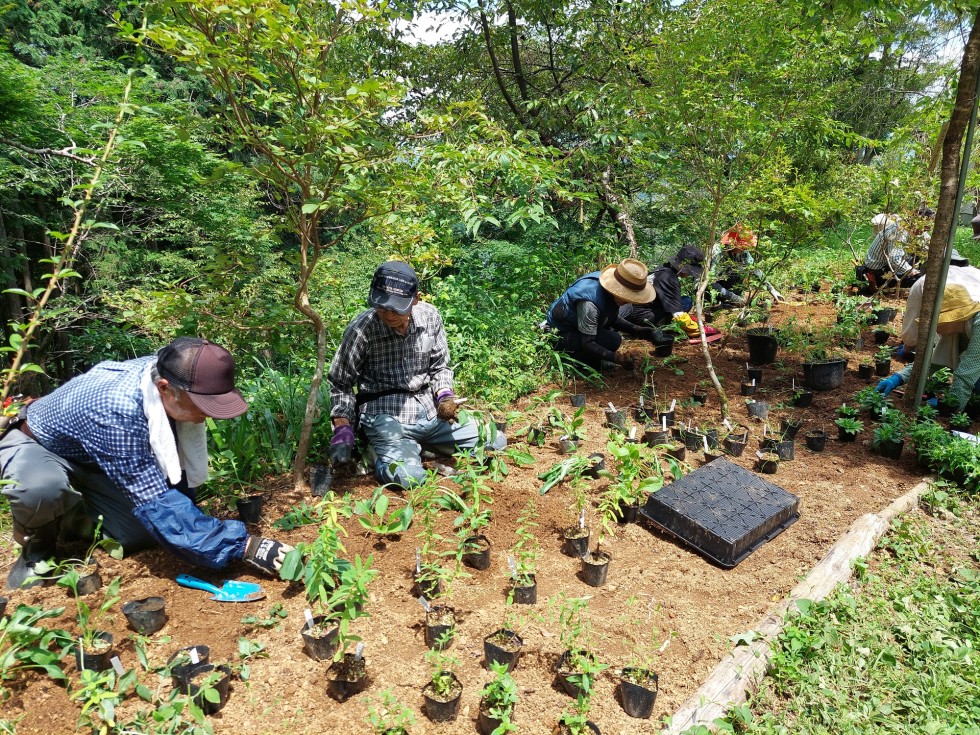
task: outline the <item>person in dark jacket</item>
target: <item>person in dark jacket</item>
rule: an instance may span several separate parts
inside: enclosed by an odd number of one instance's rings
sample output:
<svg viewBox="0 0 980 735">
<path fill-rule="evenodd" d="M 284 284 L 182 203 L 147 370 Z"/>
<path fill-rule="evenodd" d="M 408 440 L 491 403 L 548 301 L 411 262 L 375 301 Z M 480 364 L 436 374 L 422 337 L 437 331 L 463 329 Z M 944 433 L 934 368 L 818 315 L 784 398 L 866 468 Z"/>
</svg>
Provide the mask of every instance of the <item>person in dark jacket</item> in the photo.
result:
<svg viewBox="0 0 980 735">
<path fill-rule="evenodd" d="M 0 440 L 0 470 L 8 482 L 0 490 L 10 503 L 14 539 L 23 549 L 7 576 L 8 589 L 39 584 L 33 572 L 36 563 L 56 556 L 59 532 L 66 517 L 95 522 L 101 516 L 103 533 L 120 543 L 127 553 L 158 544 L 192 564 L 218 569 L 242 558 L 269 574 L 277 574 L 290 547 L 272 539 L 250 536 L 243 523 L 233 520 L 222 521 L 204 514 L 193 502 L 193 489 L 207 479 L 206 418 L 226 419 L 242 415 L 248 408 L 234 384 L 234 359 L 226 350 L 206 340 L 181 337 L 155 355 L 122 362 L 104 362 L 29 404 Z"/>
<path fill-rule="evenodd" d="M 557 348 L 579 361 L 597 370 L 602 369 L 604 363 L 614 363 L 628 369 L 633 367 L 632 359 L 617 352 L 623 340 L 618 330 L 652 341 L 656 333 L 653 327 L 637 325 L 619 317 L 619 307 L 625 304 L 645 304 L 656 300 L 656 291 L 647 278 L 648 272 L 646 266 L 638 260 L 627 258 L 620 263 L 610 265 L 602 270 L 586 274 L 574 282 L 549 308 L 546 324 L 559 335 Z"/>
<path fill-rule="evenodd" d="M 700 341 L 699 329 L 696 322 L 689 313 L 692 307 L 692 300 L 686 296 L 682 296 L 680 277 L 700 278 L 704 256 L 700 249 L 688 245 L 681 248 L 676 255 L 647 277 L 649 282 L 654 286 L 657 296 L 656 300 L 640 305 L 627 304 L 620 307 L 619 317 L 637 325 L 658 327 L 674 322 L 685 332 L 692 344 Z M 705 329 L 707 341 L 712 342 L 719 340 L 722 336 L 718 330 L 706 324 Z M 663 342 L 664 338 L 660 330 L 656 328 L 653 343 Z"/>
</svg>

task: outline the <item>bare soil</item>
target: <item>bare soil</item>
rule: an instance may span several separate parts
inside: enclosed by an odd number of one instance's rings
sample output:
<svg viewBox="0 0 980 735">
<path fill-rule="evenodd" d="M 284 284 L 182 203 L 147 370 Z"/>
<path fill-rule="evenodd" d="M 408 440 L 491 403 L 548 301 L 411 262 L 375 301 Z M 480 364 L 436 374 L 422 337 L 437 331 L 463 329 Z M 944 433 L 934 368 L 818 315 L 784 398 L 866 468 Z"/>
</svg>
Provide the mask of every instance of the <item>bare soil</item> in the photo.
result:
<svg viewBox="0 0 980 735">
<path fill-rule="evenodd" d="M 537 571 L 538 604 L 522 608 L 523 653 L 514 674 L 521 690 L 516 714 L 521 733 L 549 733 L 572 700 L 555 684 L 555 665 L 561 653 L 553 602 L 560 595 L 587 597 L 599 660 L 611 666 L 598 680 L 590 717 L 606 735 L 652 731 L 652 723 L 628 718 L 617 701 L 615 669 L 628 665 L 635 646 L 657 647 L 671 639 L 657 659 L 660 689 L 653 717 L 660 721 L 694 692 L 731 645 L 730 637 L 752 628 L 773 603 L 785 595 L 857 517 L 885 505 L 922 479 L 908 451 L 897 464 L 871 452 L 869 426 L 853 445 L 837 442 L 832 411 L 868 382 L 857 380 L 857 363 L 875 351 L 868 328 L 863 351 L 852 353 L 843 387 L 816 395 L 811 408 L 795 410 L 803 421 L 793 461 L 781 463 L 777 474 L 765 478 L 800 497 L 800 521 L 729 571 L 712 564 L 683 544 L 643 525 L 625 525 L 603 547 L 613 555 L 606 586 L 593 589 L 579 580 L 580 561 L 561 554 L 561 530 L 575 523 L 569 490 L 561 484 L 539 500 L 542 557 Z M 537 459 L 531 468 L 513 468 L 504 482 L 494 484 L 493 520 L 485 532 L 493 546 L 491 567 L 456 582 L 448 601 L 456 610 L 458 674 L 465 688 L 458 720 L 435 725 L 423 715 L 421 689 L 428 679 L 423 610 L 411 594 L 416 541 L 414 528 L 396 540 L 381 541 L 349 523 L 348 554 L 372 555 L 380 575 L 371 588 L 370 618 L 355 622 L 355 632 L 363 638 L 370 686 L 342 705 L 326 696 L 326 663 L 305 657 L 299 633 L 306 604 L 301 588 L 254 575 L 244 564 L 226 572 L 237 579 L 260 582 L 267 599 L 246 605 L 212 602 L 206 593 L 180 587 L 173 580 L 182 571 L 217 580 L 224 578 L 190 568 L 162 551 L 142 552 L 120 562 L 100 556 L 103 579 L 122 578 L 122 602 L 154 595 L 165 598 L 169 623 L 149 640 L 151 663 L 161 666 L 176 649 L 202 643 L 211 647 L 211 663 L 236 663 L 240 636 L 262 642 L 269 656 L 253 661 L 249 681 L 233 680 L 229 704 L 211 719 L 216 733 L 368 733 L 367 704 L 372 695 L 387 687 L 418 714 L 412 733 L 475 733 L 480 689 L 492 677 L 483 665 L 483 637 L 502 626 L 508 577 L 506 553 L 515 540 L 515 518 L 529 495 L 539 493 L 538 475 L 559 461 L 556 435 L 543 447 L 530 449 Z M 14 682 L 2 716 L 20 719 L 18 734 L 74 732 L 80 708 L 65 690 L 42 675 L 30 674 Z M 718 397 L 712 392 L 705 406 L 692 407 L 686 400 L 694 386 L 708 376 L 698 347 L 677 343 L 683 375 L 660 369 L 655 373 L 659 394 L 678 399 L 678 418 L 720 424 Z M 748 449 L 735 462 L 752 470 L 762 425 L 749 419 L 738 387 L 745 378 L 747 353 L 742 336 L 711 347 L 717 369 L 725 379 L 733 421 L 752 426 Z M 603 410 L 609 401 L 622 408 L 636 403 L 642 375 L 619 370 L 608 375 L 604 389 L 588 388 L 586 435 L 579 453 L 603 452 L 606 439 Z M 263 519 L 250 530 L 292 543 L 313 539 L 316 526 L 280 532 L 270 524 L 306 497 L 294 492 L 286 477 L 270 480 Z M 776 364 L 766 367 L 757 398 L 772 403 L 771 424 L 791 411 L 777 407 L 789 398 L 792 379 L 803 382 L 798 360 L 781 353 Z M 74 604 L 59 587 L 11 592 L 11 608 L 20 602 L 67 610 L 53 625 L 74 630 Z M 774 323 L 790 314 L 818 321 L 834 319 L 834 308 L 807 295 L 776 309 Z M 138 666 L 124 616 L 116 609 L 111 627 L 119 656 L 127 669 Z M 252 628 L 240 622 L 245 615 L 267 616 L 274 603 L 283 603 L 289 616 L 275 629 Z M 370 478 L 341 478 L 333 488 L 363 498 L 375 488 Z M 816 455 L 805 448 L 802 437 L 812 428 L 826 429 L 827 450 Z M 149 687 L 167 693 L 170 684 L 152 673 L 142 675 Z M 650 351 L 646 343 L 631 342 L 625 347 L 641 355 Z M 63 661 L 70 679 L 78 682 L 74 662 Z M 146 704 L 130 700 L 122 709 L 124 714 Z M 599 494 L 607 480 L 597 480 L 589 492 Z M 529 395 L 514 408 L 526 409 L 534 397 Z M 688 454 L 693 469 L 701 465 L 701 457 Z M 567 397 L 557 400 L 570 414 Z"/>
</svg>

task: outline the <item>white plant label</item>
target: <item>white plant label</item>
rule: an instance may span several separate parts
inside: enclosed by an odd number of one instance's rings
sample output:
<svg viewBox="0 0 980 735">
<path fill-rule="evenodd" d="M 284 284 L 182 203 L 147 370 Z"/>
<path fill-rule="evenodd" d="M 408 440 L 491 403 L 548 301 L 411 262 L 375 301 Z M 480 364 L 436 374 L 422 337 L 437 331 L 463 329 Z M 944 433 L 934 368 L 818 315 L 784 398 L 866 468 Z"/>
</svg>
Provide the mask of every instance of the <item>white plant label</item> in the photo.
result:
<svg viewBox="0 0 980 735">
<path fill-rule="evenodd" d="M 427 614 L 431 611 L 431 606 L 424 596 L 419 596 L 418 601 Z"/>
<path fill-rule="evenodd" d="M 756 451 L 755 456 L 759 458 L 760 459 L 762 459 L 762 452 Z"/>
<path fill-rule="evenodd" d="M 611 401 L 609 402 L 608 403 L 609 411 L 614 413 L 617 411 L 614 405 Z"/>
<path fill-rule="evenodd" d="M 791 382 L 792 382 L 792 389 L 795 393 L 795 378 L 793 378 Z"/>
<path fill-rule="evenodd" d="M 516 564 L 512 556 L 507 556 L 507 564 L 511 571 L 513 577 L 516 578 L 517 576 L 517 569 Z"/>
<path fill-rule="evenodd" d="M 310 609 L 308 608 L 304 610 L 304 616 L 306 620 L 309 627 L 312 628 L 314 623 L 314 617 Z"/>
<path fill-rule="evenodd" d="M 418 547 L 416 550 L 416 574 L 421 574 L 421 551 Z"/>
<path fill-rule="evenodd" d="M 629 434 L 629 438 L 631 439 L 635 439 L 636 435 L 636 427 L 634 426 L 630 428 Z"/>
<path fill-rule="evenodd" d="M 723 420 L 723 424 L 729 431 L 733 431 L 732 425 L 731 425 L 729 420 L 727 418 Z"/>
<path fill-rule="evenodd" d="M 579 527 L 584 529 L 585 525 L 585 509 L 583 508 L 580 513 L 579 520 Z"/>
<path fill-rule="evenodd" d="M 118 656 L 115 656 L 110 659 L 110 662 L 116 674 L 120 676 L 124 675 L 125 671 Z"/>
<path fill-rule="evenodd" d="M 754 387 L 756 386 L 756 381 L 754 377 L 751 381 L 751 386 Z"/>
<path fill-rule="evenodd" d="M 672 412 L 675 410 L 676 404 L 676 399 L 672 399 L 668 412 Z"/>
<path fill-rule="evenodd" d="M 707 435 L 702 435 L 703 443 L 704 447 L 704 451 L 707 452 L 709 448 L 708 445 Z"/>
<path fill-rule="evenodd" d="M 197 648 L 195 647 L 190 649 L 189 654 L 190 659 L 192 664 L 196 665 L 200 663 L 200 659 Z"/>
<path fill-rule="evenodd" d="M 641 394 L 639 397 L 639 406 L 641 410 L 644 408 L 644 398 Z"/>
<path fill-rule="evenodd" d="M 667 430 L 667 419 L 666 415 L 664 415 L 660 418 L 662 418 L 662 430 L 665 431 Z"/>
<path fill-rule="evenodd" d="M 358 642 L 354 654 L 355 660 L 360 660 L 363 655 L 364 642 Z"/>
</svg>

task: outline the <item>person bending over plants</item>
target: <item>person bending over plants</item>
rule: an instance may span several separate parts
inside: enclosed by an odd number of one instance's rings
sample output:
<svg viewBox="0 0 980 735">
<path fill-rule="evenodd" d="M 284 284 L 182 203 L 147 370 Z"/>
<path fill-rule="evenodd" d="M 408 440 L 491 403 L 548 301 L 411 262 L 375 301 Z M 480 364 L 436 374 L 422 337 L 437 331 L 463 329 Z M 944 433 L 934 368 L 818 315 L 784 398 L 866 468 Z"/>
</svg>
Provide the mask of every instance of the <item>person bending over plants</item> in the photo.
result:
<svg viewBox="0 0 980 735">
<path fill-rule="evenodd" d="M 959 342 L 957 348 L 951 351 L 953 379 L 946 397 L 952 399 L 954 408 L 961 411 L 974 393 L 980 393 L 980 299 L 974 298 L 966 287 L 960 284 L 950 284 L 945 288 L 938 318 L 937 333 L 939 337 L 955 337 Z M 909 379 L 913 367 L 911 363 L 900 371 L 882 380 L 875 389 L 886 395 Z"/>
<path fill-rule="evenodd" d="M 155 355 L 122 362 L 103 362 L 26 407 L 0 438 L 0 466 L 9 482 L 0 489 L 10 503 L 14 538 L 22 549 L 6 580 L 8 589 L 39 584 L 34 567 L 42 561 L 56 556 L 59 531 L 91 536 L 92 524 L 102 515 L 102 530 L 128 553 L 159 544 L 187 562 L 219 569 L 240 558 L 271 574 L 277 574 L 290 547 L 273 539 L 250 536 L 240 521 L 215 519 L 204 514 L 194 503 L 194 490 L 208 478 L 208 457 L 204 422 L 206 418 L 229 419 L 244 414 L 248 406 L 234 385 L 235 360 L 229 352 L 205 339 L 180 337 Z"/>
<path fill-rule="evenodd" d="M 558 335 L 556 348 L 597 371 L 607 367 L 621 366 L 630 371 L 635 366 L 630 356 L 618 353 L 622 340 L 621 331 L 652 341 L 657 333 L 652 326 L 640 326 L 620 317 L 619 308 L 625 304 L 648 304 L 656 299 L 657 293 L 648 279 L 647 267 L 638 260 L 628 258 L 617 264 L 609 265 L 601 271 L 592 272 L 577 279 L 549 308 L 545 324 Z"/>
<path fill-rule="evenodd" d="M 420 458 L 423 447 L 447 456 L 460 449 L 473 449 L 479 440 L 479 428 L 473 420 L 461 425 L 457 420 L 458 407 L 453 388 L 454 379 L 443 320 L 436 307 L 419 300 L 418 277 L 410 264 L 391 260 L 376 268 L 369 294 L 369 308 L 359 314 L 348 324 L 328 373 L 331 390 L 331 418 L 334 430 L 329 452 L 331 462 L 335 467 L 351 463 L 355 437 L 355 425 L 359 425 L 367 440 L 377 480 L 407 489 L 424 481 L 427 474 Z M 496 431 L 486 448 L 501 449 L 507 444 L 504 433 Z"/>
<path fill-rule="evenodd" d="M 656 328 L 652 341 L 656 344 L 666 341 L 659 327 L 668 324 L 684 332 L 692 343 L 700 343 L 700 337 L 697 324 L 690 314 L 693 302 L 690 297 L 682 296 L 680 278 L 691 277 L 696 281 L 700 278 L 704 256 L 701 249 L 688 245 L 681 247 L 677 254 L 648 276 L 647 280 L 655 290 L 655 298 L 644 304 L 626 304 L 620 307 L 619 317 L 640 327 L 647 326 Z M 708 343 L 722 339 L 721 332 L 705 324 L 705 331 Z"/>
</svg>

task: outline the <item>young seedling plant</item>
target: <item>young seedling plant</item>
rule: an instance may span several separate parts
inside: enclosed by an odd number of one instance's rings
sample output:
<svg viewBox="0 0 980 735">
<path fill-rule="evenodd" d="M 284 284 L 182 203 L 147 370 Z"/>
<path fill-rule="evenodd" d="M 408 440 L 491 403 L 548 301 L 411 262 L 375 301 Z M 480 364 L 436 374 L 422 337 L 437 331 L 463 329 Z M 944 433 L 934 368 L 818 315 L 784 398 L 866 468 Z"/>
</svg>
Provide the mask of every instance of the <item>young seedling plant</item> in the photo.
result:
<svg viewBox="0 0 980 735">
<path fill-rule="evenodd" d="M 537 564 L 540 554 L 540 548 L 536 534 L 538 513 L 535 498 L 532 494 L 518 516 L 515 534 L 517 539 L 511 550 L 511 572 L 515 587 L 526 587 L 533 584 Z"/>
<path fill-rule="evenodd" d="M 503 735 L 509 732 L 515 732 L 519 729 L 512 721 L 514 710 L 518 700 L 518 688 L 516 682 L 509 672 L 506 664 L 493 661 L 490 665 L 494 677 L 483 689 L 480 694 L 480 711 L 492 720 L 500 721 L 500 725 L 492 731 L 491 735 Z"/>
</svg>

